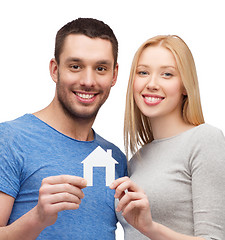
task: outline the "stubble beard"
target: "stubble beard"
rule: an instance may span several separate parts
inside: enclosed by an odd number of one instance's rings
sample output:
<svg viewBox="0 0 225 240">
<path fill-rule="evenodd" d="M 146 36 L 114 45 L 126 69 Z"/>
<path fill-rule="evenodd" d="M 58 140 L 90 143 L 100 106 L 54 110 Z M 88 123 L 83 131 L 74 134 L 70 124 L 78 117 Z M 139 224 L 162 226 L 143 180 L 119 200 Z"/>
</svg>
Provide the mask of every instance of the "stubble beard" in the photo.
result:
<svg viewBox="0 0 225 240">
<path fill-rule="evenodd" d="M 74 104 L 68 97 L 67 99 L 67 94 L 62 85 L 60 79 L 60 75 L 58 72 L 58 81 L 56 85 L 57 97 L 57 99 L 59 103 L 61 108 L 66 116 L 75 120 L 81 120 L 94 121 L 94 120 L 96 117 L 99 110 L 103 103 L 98 106 L 92 111 L 88 111 L 88 109 L 87 109 L 86 113 L 85 111 L 81 112 L 78 110 L 76 110 L 75 102 Z M 88 108 L 88 106 L 86 107 Z"/>
</svg>

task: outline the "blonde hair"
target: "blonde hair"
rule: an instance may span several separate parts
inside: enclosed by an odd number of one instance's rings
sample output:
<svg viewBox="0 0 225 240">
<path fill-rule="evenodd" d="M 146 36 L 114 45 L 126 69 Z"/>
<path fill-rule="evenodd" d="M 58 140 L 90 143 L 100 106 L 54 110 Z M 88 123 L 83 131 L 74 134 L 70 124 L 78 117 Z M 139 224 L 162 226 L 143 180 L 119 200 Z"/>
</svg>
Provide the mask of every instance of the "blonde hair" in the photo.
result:
<svg viewBox="0 0 225 240">
<path fill-rule="evenodd" d="M 143 115 L 137 106 L 134 99 L 133 92 L 133 84 L 136 72 L 137 65 L 139 60 L 140 56 L 145 49 L 150 46 L 160 46 L 165 48 L 171 51 L 175 58 L 180 76 L 187 94 L 188 95 L 184 96 L 182 108 L 182 115 L 185 122 L 196 126 L 200 124 L 204 123 L 204 119 L 201 105 L 198 81 L 197 76 L 196 69 L 194 61 L 192 54 L 190 50 L 184 41 L 179 37 L 175 35 L 167 35 L 163 36 L 157 36 L 149 39 L 140 46 L 135 55 L 132 63 L 128 85 L 126 99 L 126 104 L 124 124 L 124 141 L 127 157 L 129 148 L 132 154 L 137 151 L 139 146 L 142 146 L 153 141 L 153 135 L 151 129 L 150 119 Z"/>
</svg>

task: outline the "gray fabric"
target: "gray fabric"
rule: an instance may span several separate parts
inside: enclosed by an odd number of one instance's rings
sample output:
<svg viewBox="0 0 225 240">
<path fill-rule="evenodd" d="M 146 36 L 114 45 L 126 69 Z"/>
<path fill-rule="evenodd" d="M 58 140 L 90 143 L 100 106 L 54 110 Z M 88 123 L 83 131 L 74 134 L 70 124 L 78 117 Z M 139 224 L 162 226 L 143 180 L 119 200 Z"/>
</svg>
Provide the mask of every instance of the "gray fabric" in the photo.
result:
<svg viewBox="0 0 225 240">
<path fill-rule="evenodd" d="M 203 124 L 173 137 L 160 140 L 155 140 L 151 143 L 145 146 L 139 151 L 140 155 L 136 154 L 130 161 L 129 166 L 129 174 L 132 180 L 143 188 L 149 199 L 153 221 L 160 223 L 180 233 L 192 236 L 200 236 L 207 240 L 209 239 L 221 240 L 225 240 L 225 139 L 223 133 L 218 129 L 207 124 Z M 116 214 L 125 231 L 125 240 L 148 239 L 126 223 L 120 212 Z"/>
</svg>

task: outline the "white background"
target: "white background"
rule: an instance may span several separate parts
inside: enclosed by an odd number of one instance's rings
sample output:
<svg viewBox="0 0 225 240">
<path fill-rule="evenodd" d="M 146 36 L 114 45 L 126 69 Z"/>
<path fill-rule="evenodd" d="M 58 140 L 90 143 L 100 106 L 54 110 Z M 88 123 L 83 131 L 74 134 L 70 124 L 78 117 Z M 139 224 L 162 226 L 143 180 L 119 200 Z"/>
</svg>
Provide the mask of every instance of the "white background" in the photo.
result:
<svg viewBox="0 0 225 240">
<path fill-rule="evenodd" d="M 13 119 L 26 113 L 31 113 L 41 109 L 48 105 L 54 96 L 55 85 L 51 79 L 48 70 L 49 61 L 53 56 L 55 34 L 64 24 L 78 17 L 93 17 L 104 21 L 114 30 L 119 42 L 119 74 L 117 84 L 113 87 L 109 98 L 100 111 L 93 128 L 104 137 L 113 142 L 123 150 L 123 121 L 125 97 L 130 67 L 133 56 L 139 45 L 150 37 L 161 34 L 176 34 L 183 38 L 192 51 L 196 64 L 199 81 L 203 109 L 206 122 L 218 127 L 225 132 L 224 94 L 225 80 L 225 35 L 224 31 L 225 17 L 223 0 L 187 0 L 151 0 L 115 0 L 111 1 L 103 0 L 60 0 L 41 0 L 37 1 L 27 0 L 9 0 L 0 2 L 0 122 Z M 122 229 L 117 230 L 117 239 L 123 239 Z"/>
</svg>

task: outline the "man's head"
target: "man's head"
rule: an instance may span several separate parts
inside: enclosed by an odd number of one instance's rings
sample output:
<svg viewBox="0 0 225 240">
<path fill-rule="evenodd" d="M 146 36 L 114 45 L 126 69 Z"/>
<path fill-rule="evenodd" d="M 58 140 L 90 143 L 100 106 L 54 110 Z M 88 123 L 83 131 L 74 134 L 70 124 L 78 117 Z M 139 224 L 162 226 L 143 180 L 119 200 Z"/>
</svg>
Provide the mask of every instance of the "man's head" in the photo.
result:
<svg viewBox="0 0 225 240">
<path fill-rule="evenodd" d="M 112 45 L 112 49 L 114 60 L 114 69 L 117 63 L 118 49 L 118 42 L 112 30 L 108 25 L 101 21 L 95 19 L 89 18 L 79 18 L 77 19 L 72 21 L 68 23 L 59 30 L 56 36 L 55 47 L 55 58 L 57 63 L 59 64 L 60 62 L 60 54 L 62 53 L 66 37 L 71 34 L 81 34 L 86 36 L 90 38 L 99 38 L 103 39 L 108 40 L 110 41 Z"/>
<path fill-rule="evenodd" d="M 50 61 L 50 72 L 53 80 L 56 84 L 56 94 L 54 100 L 56 106 L 63 110 L 63 114 L 66 114 L 74 119 L 81 119 L 90 121 L 94 120 L 98 111 L 109 95 L 111 88 L 116 83 L 118 71 L 117 56 L 117 41 L 111 29 L 102 22 L 92 19 L 78 19 L 65 25 L 58 33 L 56 39 L 56 43 L 55 58 Z"/>
</svg>

